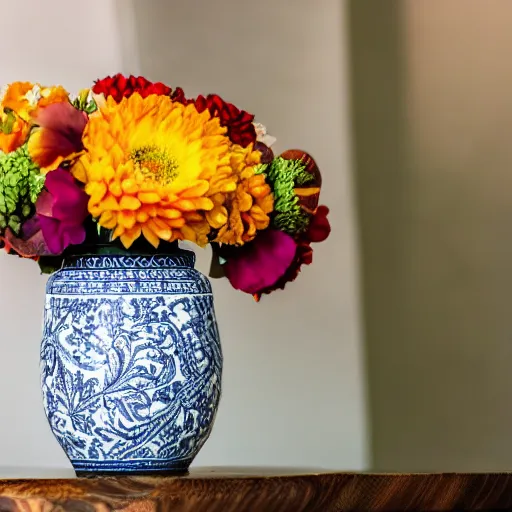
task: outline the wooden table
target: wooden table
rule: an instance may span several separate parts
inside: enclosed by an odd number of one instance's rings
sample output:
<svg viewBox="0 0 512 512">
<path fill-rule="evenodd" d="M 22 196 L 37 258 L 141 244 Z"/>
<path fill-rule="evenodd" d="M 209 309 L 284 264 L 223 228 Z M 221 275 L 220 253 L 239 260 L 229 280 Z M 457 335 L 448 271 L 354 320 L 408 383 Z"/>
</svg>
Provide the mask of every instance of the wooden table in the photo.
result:
<svg viewBox="0 0 512 512">
<path fill-rule="evenodd" d="M 186 477 L 116 477 L 88 479 L 58 479 L 0 480 L 0 512 L 105 512 L 112 511 L 137 512 L 310 512 L 368 511 L 453 510 L 512 510 L 512 474 L 363 474 L 285 470 L 219 468 L 194 470 Z"/>
</svg>

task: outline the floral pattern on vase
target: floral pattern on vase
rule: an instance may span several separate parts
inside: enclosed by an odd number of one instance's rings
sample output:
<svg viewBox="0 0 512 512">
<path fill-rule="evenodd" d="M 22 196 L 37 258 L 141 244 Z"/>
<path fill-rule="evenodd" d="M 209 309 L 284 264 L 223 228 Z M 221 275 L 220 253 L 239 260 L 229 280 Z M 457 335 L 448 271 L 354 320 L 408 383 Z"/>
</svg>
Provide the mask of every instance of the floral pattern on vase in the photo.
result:
<svg viewBox="0 0 512 512">
<path fill-rule="evenodd" d="M 48 282 L 41 358 L 42 386 L 45 409 L 52 431 L 70 459 L 77 473 L 127 473 L 184 472 L 209 436 L 219 401 L 221 388 L 222 357 L 209 280 L 193 269 L 195 256 L 186 250 L 175 255 L 161 256 L 84 256 L 68 259 L 61 270 L 53 275 Z"/>
</svg>

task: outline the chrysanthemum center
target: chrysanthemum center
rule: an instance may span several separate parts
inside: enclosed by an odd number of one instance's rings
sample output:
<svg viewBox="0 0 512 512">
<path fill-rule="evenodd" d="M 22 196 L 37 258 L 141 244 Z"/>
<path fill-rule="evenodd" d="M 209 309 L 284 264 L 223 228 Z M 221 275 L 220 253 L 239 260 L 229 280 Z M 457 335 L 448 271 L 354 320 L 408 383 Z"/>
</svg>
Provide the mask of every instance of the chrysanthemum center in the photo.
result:
<svg viewBox="0 0 512 512">
<path fill-rule="evenodd" d="M 155 145 L 146 145 L 132 150 L 130 157 L 135 163 L 138 168 L 145 173 L 154 177 L 156 181 L 167 184 L 171 182 L 177 177 L 179 165 L 175 157 L 164 148 L 159 147 Z"/>
</svg>

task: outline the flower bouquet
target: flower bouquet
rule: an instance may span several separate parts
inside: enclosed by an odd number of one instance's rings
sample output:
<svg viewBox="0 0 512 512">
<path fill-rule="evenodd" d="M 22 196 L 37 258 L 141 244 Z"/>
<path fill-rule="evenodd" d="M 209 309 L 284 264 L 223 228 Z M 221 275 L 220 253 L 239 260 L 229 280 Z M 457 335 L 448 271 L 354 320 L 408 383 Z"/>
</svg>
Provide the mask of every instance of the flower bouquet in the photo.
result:
<svg viewBox="0 0 512 512">
<path fill-rule="evenodd" d="M 226 276 L 235 288 L 251 294 L 257 299 L 295 279 L 302 265 L 312 262 L 311 243 L 323 241 L 330 232 L 327 207 L 318 205 L 322 177 L 314 160 L 302 151 L 290 150 L 275 158 L 271 148 L 275 139 L 267 134 L 264 125 L 254 123 L 254 116 L 212 94 L 188 100 L 180 88 L 173 90 L 161 83 L 152 83 L 141 77 L 117 75 L 97 81 L 93 87 L 72 98 L 62 87 L 46 87 L 26 82 L 13 83 L 0 91 L 0 242 L 8 253 L 37 260 L 44 272 L 51 273 L 60 267 L 65 255 L 86 248 L 116 246 L 137 252 L 140 245 L 162 252 L 172 250 L 171 242 L 185 240 L 203 246 L 210 244 L 213 250 L 212 277 Z"/>
<path fill-rule="evenodd" d="M 214 95 L 187 98 L 183 91 L 139 77 L 117 75 L 100 80 L 74 97 L 60 86 L 47 87 L 27 82 L 15 82 L 0 90 L 0 245 L 10 254 L 36 260 L 43 272 L 52 274 L 48 282 L 41 359 L 44 405 L 52 430 L 78 473 L 184 472 L 210 433 L 220 395 L 222 359 L 209 281 L 193 269 L 194 254 L 178 247 L 181 240 L 212 248 L 211 277 L 226 277 L 234 287 L 258 299 L 296 279 L 302 265 L 312 263 L 312 243 L 324 241 L 330 233 L 327 207 L 318 205 L 322 177 L 313 158 L 303 151 L 289 150 L 276 157 L 271 148 L 275 139 L 250 114 Z"/>
</svg>

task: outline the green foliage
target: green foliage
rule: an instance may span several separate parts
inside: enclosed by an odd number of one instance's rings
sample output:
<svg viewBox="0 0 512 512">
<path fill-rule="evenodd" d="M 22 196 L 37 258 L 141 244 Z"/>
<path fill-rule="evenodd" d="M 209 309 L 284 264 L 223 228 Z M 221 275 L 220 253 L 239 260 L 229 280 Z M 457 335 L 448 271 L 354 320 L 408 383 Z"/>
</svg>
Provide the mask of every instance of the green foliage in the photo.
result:
<svg viewBox="0 0 512 512">
<path fill-rule="evenodd" d="M 255 170 L 256 174 L 265 174 L 267 182 L 272 186 L 275 201 L 274 204 L 274 213 L 272 221 L 272 226 L 277 229 L 293 235 L 300 233 L 306 230 L 310 221 L 310 215 L 302 209 L 299 203 L 299 199 L 296 195 L 294 190 L 297 186 L 301 187 L 310 183 L 314 180 L 314 176 L 306 170 L 305 164 L 300 160 L 288 160 L 281 157 L 277 157 L 269 164 L 260 164 Z"/>
<path fill-rule="evenodd" d="M 17 235 L 20 231 L 23 222 L 33 215 L 35 203 L 44 186 L 45 176 L 41 175 L 39 167 L 31 160 L 26 144 L 17 150 L 8 154 L 0 153 L 0 235 L 8 227 Z"/>
</svg>

